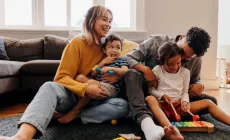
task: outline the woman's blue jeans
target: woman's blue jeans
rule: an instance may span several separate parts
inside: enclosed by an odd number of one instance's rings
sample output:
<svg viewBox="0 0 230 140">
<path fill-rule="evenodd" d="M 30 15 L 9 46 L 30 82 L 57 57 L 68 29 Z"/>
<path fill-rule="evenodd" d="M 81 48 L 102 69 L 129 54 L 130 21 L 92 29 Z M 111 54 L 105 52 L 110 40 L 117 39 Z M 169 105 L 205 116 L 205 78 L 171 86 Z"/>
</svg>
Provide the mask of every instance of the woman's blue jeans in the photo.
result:
<svg viewBox="0 0 230 140">
<path fill-rule="evenodd" d="M 46 128 L 51 120 L 53 115 L 55 111 L 62 113 L 66 113 L 69 111 L 77 104 L 78 100 L 74 94 L 69 91 L 61 85 L 55 82 L 45 82 L 40 88 L 38 92 L 35 97 L 29 105 L 21 118 L 19 122 L 19 126 L 23 123 L 28 123 L 32 125 L 37 128 L 38 132 L 35 136 L 38 136 L 43 133 Z M 118 98 L 108 98 L 110 99 L 103 100 L 91 101 L 86 109 L 82 110 L 80 117 L 84 124 L 89 123 L 102 123 L 102 122 L 123 117 L 127 116 L 129 111 L 129 104 L 125 100 Z"/>
</svg>

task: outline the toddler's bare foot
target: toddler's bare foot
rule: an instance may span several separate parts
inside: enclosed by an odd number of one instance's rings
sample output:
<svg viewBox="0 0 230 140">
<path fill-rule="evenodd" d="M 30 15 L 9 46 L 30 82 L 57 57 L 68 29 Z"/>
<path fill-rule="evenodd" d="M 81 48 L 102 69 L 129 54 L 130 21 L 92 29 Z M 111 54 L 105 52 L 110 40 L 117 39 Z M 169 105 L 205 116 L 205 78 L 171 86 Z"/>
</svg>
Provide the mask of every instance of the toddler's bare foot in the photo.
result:
<svg viewBox="0 0 230 140">
<path fill-rule="evenodd" d="M 165 136 L 171 140 L 184 140 L 184 138 L 181 134 L 177 128 L 171 125 L 169 126 L 164 127 Z"/>
<path fill-rule="evenodd" d="M 75 111 L 73 110 L 67 113 L 67 114 L 62 117 L 58 119 L 59 122 L 65 124 L 70 122 L 75 119 L 79 116 L 80 111 Z"/>
</svg>

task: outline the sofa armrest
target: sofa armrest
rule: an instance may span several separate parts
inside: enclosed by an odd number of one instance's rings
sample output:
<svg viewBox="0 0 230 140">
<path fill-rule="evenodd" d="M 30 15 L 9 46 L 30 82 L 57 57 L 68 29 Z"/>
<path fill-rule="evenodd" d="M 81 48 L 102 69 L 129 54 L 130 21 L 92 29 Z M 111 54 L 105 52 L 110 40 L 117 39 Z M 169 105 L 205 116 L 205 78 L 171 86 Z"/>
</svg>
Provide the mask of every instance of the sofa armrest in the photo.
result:
<svg viewBox="0 0 230 140">
<path fill-rule="evenodd" d="M 3 78 L 8 77 L 10 77 L 18 75 L 20 71 L 21 66 L 25 63 L 23 62 L 14 61 L 0 60 L 0 78 L 5 77 Z"/>
</svg>

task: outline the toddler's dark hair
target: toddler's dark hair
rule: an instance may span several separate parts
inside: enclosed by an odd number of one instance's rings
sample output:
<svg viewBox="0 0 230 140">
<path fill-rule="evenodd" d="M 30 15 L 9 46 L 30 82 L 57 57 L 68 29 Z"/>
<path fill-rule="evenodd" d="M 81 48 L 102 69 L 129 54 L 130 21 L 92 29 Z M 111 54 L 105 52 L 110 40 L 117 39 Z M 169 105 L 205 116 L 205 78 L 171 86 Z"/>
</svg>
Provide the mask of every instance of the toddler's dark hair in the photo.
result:
<svg viewBox="0 0 230 140">
<path fill-rule="evenodd" d="M 102 48 L 106 48 L 106 44 L 109 42 L 111 42 L 115 40 L 120 41 L 121 45 L 121 50 L 122 48 L 122 43 L 123 41 L 120 36 L 113 34 L 111 34 L 101 39 L 101 42 Z"/>
<path fill-rule="evenodd" d="M 171 58 L 175 57 L 177 55 L 182 55 L 182 49 L 178 47 L 179 46 L 175 43 L 169 42 L 164 43 L 162 46 L 160 46 L 158 50 L 158 54 L 161 66 L 162 65 L 163 65 L 165 61 L 166 61 Z"/>
</svg>

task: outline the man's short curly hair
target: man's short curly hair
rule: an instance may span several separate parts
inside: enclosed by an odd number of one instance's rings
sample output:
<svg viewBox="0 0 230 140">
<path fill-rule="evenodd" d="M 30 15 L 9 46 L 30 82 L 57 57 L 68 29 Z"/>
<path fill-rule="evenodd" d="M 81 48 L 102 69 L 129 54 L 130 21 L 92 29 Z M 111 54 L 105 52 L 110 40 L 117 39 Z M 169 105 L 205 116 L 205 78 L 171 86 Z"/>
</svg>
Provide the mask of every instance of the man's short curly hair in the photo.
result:
<svg viewBox="0 0 230 140">
<path fill-rule="evenodd" d="M 186 41 L 187 41 L 190 48 L 192 48 L 196 55 L 197 56 L 199 57 L 204 55 L 205 52 L 207 52 L 207 48 L 208 49 L 210 45 L 211 37 L 209 35 L 204 29 L 196 27 L 191 27 L 193 28 L 190 28 L 186 35 Z"/>
</svg>

